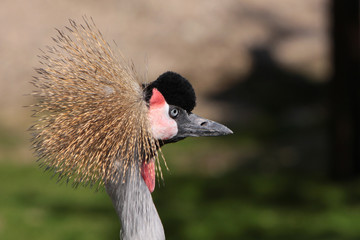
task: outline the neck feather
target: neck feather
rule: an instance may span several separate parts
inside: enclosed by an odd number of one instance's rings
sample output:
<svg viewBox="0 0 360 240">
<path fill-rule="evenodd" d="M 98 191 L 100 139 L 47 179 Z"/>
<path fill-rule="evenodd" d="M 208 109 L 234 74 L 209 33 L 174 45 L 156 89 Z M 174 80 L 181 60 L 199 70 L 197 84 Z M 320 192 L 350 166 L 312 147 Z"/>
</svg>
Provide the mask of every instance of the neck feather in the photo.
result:
<svg viewBox="0 0 360 240">
<path fill-rule="evenodd" d="M 145 239 L 152 240 L 164 240 L 165 236 L 163 227 L 155 206 L 152 199 L 150 192 L 139 172 L 139 167 L 135 164 L 137 166 L 132 166 L 127 169 L 124 177 L 120 176 L 120 178 L 116 183 L 112 182 L 108 182 L 106 185 L 106 190 L 112 201 L 118 216 L 121 222 L 122 228 L 120 232 L 120 239 L 125 240 L 141 240 Z"/>
</svg>

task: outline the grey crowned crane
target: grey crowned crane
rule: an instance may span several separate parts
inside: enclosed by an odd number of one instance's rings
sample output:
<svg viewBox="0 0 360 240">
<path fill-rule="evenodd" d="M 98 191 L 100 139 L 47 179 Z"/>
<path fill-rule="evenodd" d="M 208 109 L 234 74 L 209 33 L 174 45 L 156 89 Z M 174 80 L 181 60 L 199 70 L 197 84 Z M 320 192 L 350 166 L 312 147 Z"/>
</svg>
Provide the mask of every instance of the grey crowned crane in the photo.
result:
<svg viewBox="0 0 360 240">
<path fill-rule="evenodd" d="M 37 69 L 37 74 L 31 83 L 38 89 L 31 94 L 38 100 L 33 106 L 37 120 L 31 128 L 33 135 L 32 143 L 41 165 L 56 174 L 60 180 L 71 181 L 74 185 L 97 186 L 105 185 L 106 191 L 110 197 L 121 223 L 120 238 L 124 240 L 160 240 L 165 239 L 164 229 L 151 196 L 154 190 L 156 174 L 162 176 L 158 153 L 164 144 L 176 142 L 187 137 L 231 135 L 231 130 L 221 124 L 200 117 L 192 113 L 196 102 L 195 92 L 188 80 L 173 72 L 167 72 L 151 83 L 140 83 L 141 78 L 136 72 L 133 65 L 112 50 L 94 24 L 86 19 L 83 26 L 71 20 L 66 33 L 58 29 L 58 35 L 54 38 L 55 46 L 50 47 L 39 56 L 42 67 Z"/>
</svg>

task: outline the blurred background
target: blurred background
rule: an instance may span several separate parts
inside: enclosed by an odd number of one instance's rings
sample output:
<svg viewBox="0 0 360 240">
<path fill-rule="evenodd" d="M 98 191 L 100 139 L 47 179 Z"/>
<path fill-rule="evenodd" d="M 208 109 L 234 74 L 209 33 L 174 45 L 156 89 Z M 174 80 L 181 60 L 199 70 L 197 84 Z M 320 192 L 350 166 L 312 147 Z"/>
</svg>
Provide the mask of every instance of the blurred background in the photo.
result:
<svg viewBox="0 0 360 240">
<path fill-rule="evenodd" d="M 62 1 L 36 0 L 2 0 L 0 4 L 0 108 L 0 239 L 118 239 L 120 226 L 109 199 L 104 191 L 95 192 L 90 189 L 73 189 L 69 186 L 57 184 L 50 174 L 39 169 L 30 151 L 29 135 L 26 131 L 31 124 L 30 110 L 21 106 L 30 104 L 34 100 L 24 95 L 32 91 L 30 81 L 35 74 L 34 68 L 40 66 L 37 56 L 46 45 L 52 45 L 51 37 L 56 35 L 55 27 L 62 29 L 70 18 L 82 23 L 82 16 L 92 17 L 107 40 L 116 42 L 120 50 L 141 69 L 148 68 L 149 79 L 154 79 L 167 70 L 178 72 L 191 81 L 199 97 L 194 113 L 227 124 L 235 133 L 231 136 L 212 138 L 188 139 L 176 144 L 165 146 L 163 150 L 171 172 L 165 172 L 165 184 L 160 183 L 153 194 L 168 239 L 339 239 L 343 240 L 360 239 L 360 176 L 359 21 L 359 1 L 313 0 L 238 0 L 164 1 L 144 0 L 128 1 L 112 0 L 96 1 L 92 0 Z"/>
</svg>

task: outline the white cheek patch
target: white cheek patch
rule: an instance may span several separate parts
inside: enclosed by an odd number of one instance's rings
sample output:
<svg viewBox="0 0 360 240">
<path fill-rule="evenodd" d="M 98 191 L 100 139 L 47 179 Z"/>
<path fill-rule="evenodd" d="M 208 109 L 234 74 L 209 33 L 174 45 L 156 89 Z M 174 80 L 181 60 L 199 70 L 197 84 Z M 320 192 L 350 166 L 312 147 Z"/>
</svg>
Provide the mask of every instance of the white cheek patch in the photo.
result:
<svg viewBox="0 0 360 240">
<path fill-rule="evenodd" d="M 176 121 L 169 116 L 169 106 L 165 101 L 164 104 L 153 106 L 150 105 L 149 114 L 149 116 L 153 137 L 159 140 L 165 140 L 169 139 L 173 137 L 177 134 L 178 130 Z"/>
</svg>

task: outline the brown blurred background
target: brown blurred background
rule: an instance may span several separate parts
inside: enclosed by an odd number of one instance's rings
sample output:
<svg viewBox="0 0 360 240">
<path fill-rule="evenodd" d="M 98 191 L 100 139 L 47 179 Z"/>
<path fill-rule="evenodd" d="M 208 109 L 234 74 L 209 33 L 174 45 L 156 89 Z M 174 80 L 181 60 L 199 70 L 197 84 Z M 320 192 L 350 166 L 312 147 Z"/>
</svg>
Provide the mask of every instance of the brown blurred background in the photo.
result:
<svg viewBox="0 0 360 240">
<path fill-rule="evenodd" d="M 36 165 L 30 151 L 26 130 L 31 124 L 29 109 L 22 107 L 31 103 L 32 99 L 24 95 L 31 92 L 30 80 L 35 73 L 34 68 L 39 67 L 37 56 L 46 45 L 52 45 L 51 37 L 56 34 L 55 28 L 62 28 L 67 25 L 70 18 L 82 23 L 82 16 L 92 17 L 106 39 L 111 43 L 115 41 L 121 51 L 135 62 L 140 70 L 147 68 L 149 79 L 155 79 L 163 72 L 171 70 L 181 74 L 192 82 L 198 97 L 197 107 L 194 112 L 202 116 L 225 123 L 236 132 L 233 136 L 215 139 L 191 139 L 164 149 L 172 174 L 167 187 L 177 184 L 188 186 L 201 182 L 200 187 L 194 191 L 203 192 L 228 189 L 222 195 L 234 205 L 254 203 L 261 198 L 268 199 L 265 209 L 273 212 L 252 212 L 262 220 L 246 221 L 249 216 L 224 217 L 232 223 L 209 232 L 213 225 L 200 225 L 193 229 L 186 224 L 191 217 L 171 217 L 172 208 L 163 199 L 168 193 L 162 187 L 155 199 L 165 206 L 158 210 L 172 239 L 239 239 L 278 239 L 282 237 L 289 239 L 355 239 L 360 236 L 360 232 L 346 224 L 360 219 L 358 215 L 348 218 L 346 211 L 359 212 L 360 193 L 353 192 L 360 172 L 359 108 L 359 30 L 358 1 L 308 0 L 304 1 L 290 0 L 159 1 L 149 0 L 126 1 L 114 0 L 96 1 L 92 0 L 62 1 L 36 0 L 2 0 L 0 4 L 0 24 L 2 32 L 0 39 L 0 160 L 3 172 L 4 189 L 13 188 L 5 175 L 11 178 L 19 178 L 18 171 L 36 171 Z M 321 225 L 312 232 L 311 225 L 304 224 L 298 227 L 299 221 L 307 221 L 306 217 L 297 220 L 291 225 L 281 224 L 282 215 L 270 201 L 292 203 L 285 215 L 292 217 L 292 210 L 313 205 L 311 199 L 328 199 L 327 190 L 320 197 L 312 192 L 297 192 L 297 188 L 309 189 L 308 185 L 315 185 L 322 189 L 333 189 L 332 181 L 350 179 L 350 185 L 334 187 L 355 205 L 348 206 L 347 200 L 341 203 L 345 210 L 335 217 L 339 222 L 322 215 L 316 216 L 309 215 L 309 220 L 318 217 L 317 221 L 328 223 L 329 229 Z M 12 213 L 0 213 L 0 235 L 10 229 Z M 216 208 L 211 203 L 221 201 L 221 194 L 216 197 L 210 195 L 203 196 L 210 205 L 206 212 Z M 79 233 L 58 239 L 84 238 L 83 228 L 79 227 Z M 251 189 L 257 184 L 266 191 L 257 196 Z M 18 190 L 8 193 L 16 196 L 21 190 L 22 182 L 13 181 L 18 184 Z M 41 220 L 37 212 L 31 212 L 28 218 Z M 316 179 L 306 183 L 294 181 L 293 176 L 297 179 Z M 104 211 L 111 211 L 110 203 L 102 200 L 106 206 Z M 222 219 L 214 213 L 205 219 Z M 34 208 L 34 204 L 26 202 L 24 209 Z M 273 186 L 266 185 L 273 177 L 277 179 Z M 31 224 L 23 223 L 24 229 L 34 229 Z M 103 231 L 112 232 L 118 228 L 115 222 L 111 229 Z M 239 200 L 253 195 L 255 199 L 250 198 L 244 203 Z M 258 225 L 264 218 L 269 220 L 264 226 Z M 215 182 L 221 182 L 212 189 L 206 189 Z M 226 211 L 219 202 L 219 214 Z M 45 186 L 38 189 L 39 194 L 47 190 Z M 326 183 L 318 185 L 318 176 Z M 61 209 L 68 209 L 70 204 L 62 205 Z M 299 203 L 293 199 L 308 199 Z M 286 186 L 276 184 L 281 182 L 288 182 Z M 310 234 L 301 235 L 306 228 Z M 40 224 L 37 229 L 49 228 Z M 60 217 L 55 212 L 51 219 Z M 250 179 L 242 176 L 260 176 Z M 32 175 L 42 175 L 41 170 Z M 36 233 L 34 239 L 41 239 Z M 197 176 L 204 177 L 203 182 Z"/>
<path fill-rule="evenodd" d="M 22 95 L 31 91 L 30 80 L 35 73 L 34 68 L 39 66 L 37 57 L 39 49 L 52 44 L 51 39 L 56 33 L 55 29 L 68 25 L 69 17 L 80 22 L 83 15 L 92 16 L 109 42 L 115 41 L 124 54 L 134 60 L 139 69 L 148 68 L 149 79 L 154 79 L 166 70 L 173 70 L 186 76 L 193 84 L 199 97 L 197 113 L 222 121 L 237 121 L 248 116 L 238 116 L 239 109 L 230 103 L 208 97 L 223 93 L 246 80 L 257 65 L 269 60 L 278 67 L 302 76 L 306 82 L 317 84 L 328 81 L 330 73 L 330 52 L 328 10 L 329 2 L 324 0 L 306 1 L 221 1 L 169 1 L 165 3 L 156 1 L 25 1 L 6 1 L 1 2 L 1 23 L 0 54 L 1 58 L 0 73 L 0 121 L 6 129 L 18 130 L 28 123 L 29 111 L 21 107 L 32 100 Z M 277 77 L 269 75 L 266 81 L 270 84 Z M 30 160 L 25 154 L 24 161 Z M 268 99 L 259 99 L 259 101 L 268 101 Z"/>
<path fill-rule="evenodd" d="M 50 38 L 56 34 L 55 29 L 68 25 L 69 17 L 81 22 L 83 14 L 92 17 L 109 42 L 115 41 L 126 56 L 133 59 L 140 68 L 144 68 L 146 58 L 150 80 L 154 79 L 163 72 L 170 69 L 181 73 L 191 80 L 200 98 L 198 111 L 216 115 L 220 118 L 222 114 L 217 104 L 215 109 L 212 104 L 204 100 L 204 96 L 223 92 L 246 77 L 254 66 L 253 49 L 265 49 L 278 65 L 304 75 L 314 82 L 326 82 L 329 76 L 330 65 L 329 54 L 330 49 L 328 36 L 329 30 L 328 14 L 329 4 L 326 0 L 304 1 L 226 1 L 202 1 L 195 3 L 191 1 L 170 1 L 163 3 L 156 1 L 46 1 L 39 0 L 26 1 L 6 1 L 1 2 L 1 24 L 2 34 L 0 40 L 1 65 L 0 74 L 1 120 L 7 124 L 17 126 L 29 114 L 19 107 L 26 101 L 21 95 L 29 91 L 29 81 L 34 73 L 33 68 L 39 66 L 37 56 L 39 49 L 53 43 Z"/>
</svg>

